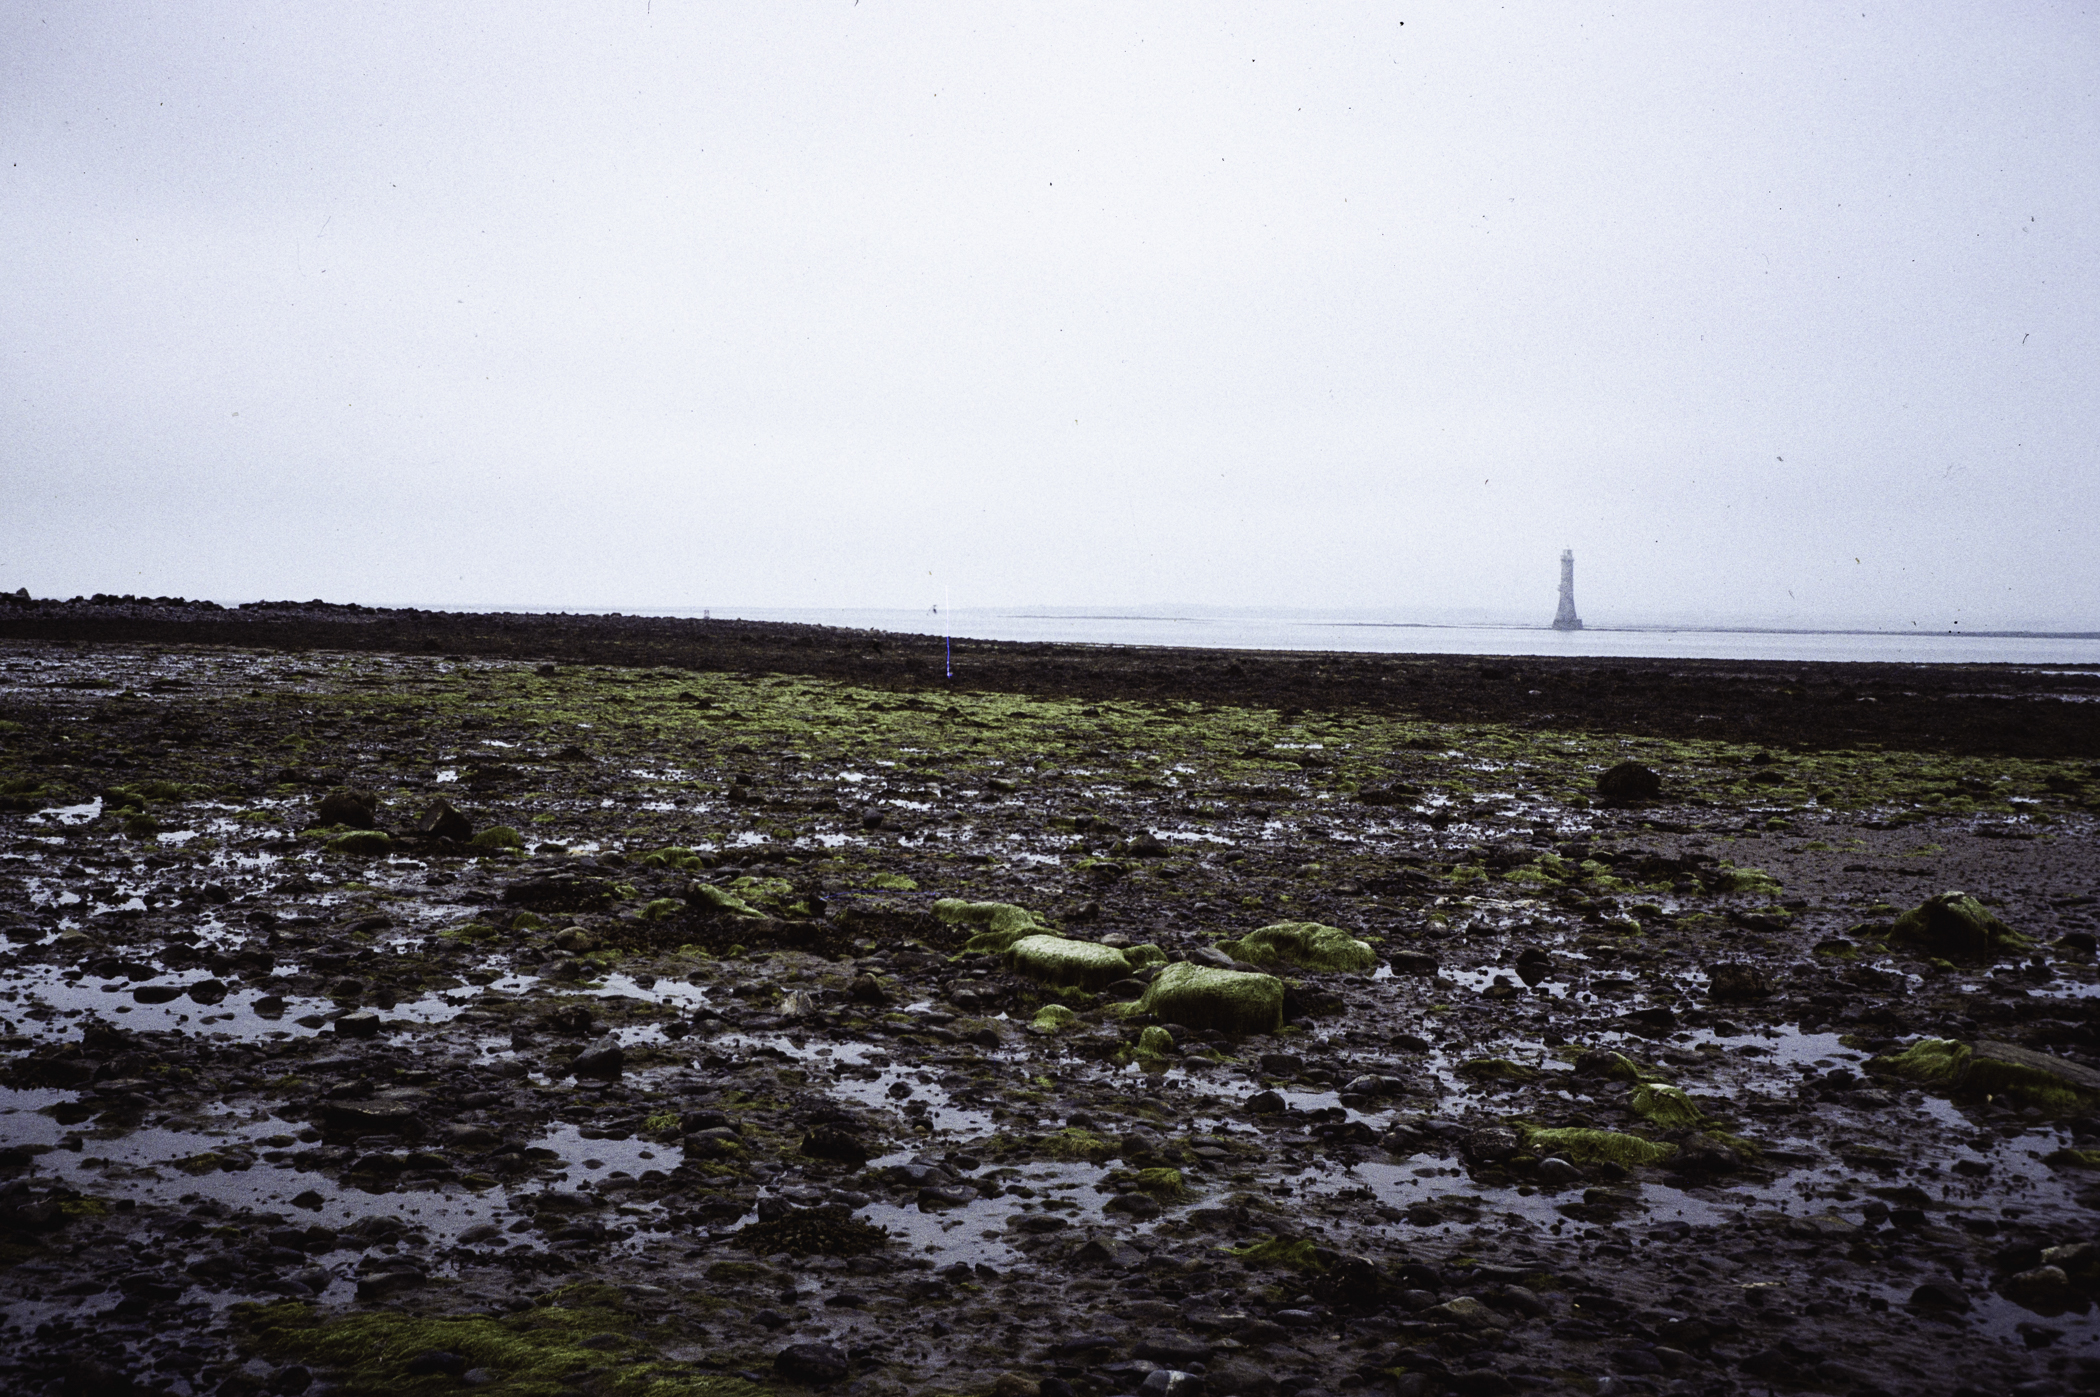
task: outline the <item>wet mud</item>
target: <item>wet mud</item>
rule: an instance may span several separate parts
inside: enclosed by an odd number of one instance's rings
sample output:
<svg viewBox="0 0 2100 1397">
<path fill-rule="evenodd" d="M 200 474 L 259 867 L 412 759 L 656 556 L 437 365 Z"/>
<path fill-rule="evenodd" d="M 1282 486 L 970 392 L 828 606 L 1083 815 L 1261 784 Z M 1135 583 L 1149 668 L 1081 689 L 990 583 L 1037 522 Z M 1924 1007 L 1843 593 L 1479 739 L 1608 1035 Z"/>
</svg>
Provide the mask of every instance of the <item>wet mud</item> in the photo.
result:
<svg viewBox="0 0 2100 1397">
<path fill-rule="evenodd" d="M 1910 679 L 1911 713 L 1860 738 L 1800 712 L 1881 708 L 1859 676 L 1789 666 L 1800 707 L 1676 665 L 1654 668 L 1653 722 L 1462 698 L 1492 662 L 1422 661 L 1424 700 L 1289 683 L 1348 658 L 1175 656 L 1184 673 L 1117 685 L 1143 667 L 1127 652 L 1005 646 L 1002 686 L 886 667 L 918 641 L 774 627 L 725 668 L 621 650 L 659 641 L 612 627 L 601 662 L 466 644 L 317 643 L 374 620 L 241 620 L 187 612 L 144 639 L 108 634 L 0 640 L 0 1385 L 31 1393 L 1025 1393 L 2074 1392 L 2100 1386 L 2100 1100 L 2092 676 L 2003 671 Z M 154 620 L 133 604 L 100 608 L 112 629 Z"/>
</svg>

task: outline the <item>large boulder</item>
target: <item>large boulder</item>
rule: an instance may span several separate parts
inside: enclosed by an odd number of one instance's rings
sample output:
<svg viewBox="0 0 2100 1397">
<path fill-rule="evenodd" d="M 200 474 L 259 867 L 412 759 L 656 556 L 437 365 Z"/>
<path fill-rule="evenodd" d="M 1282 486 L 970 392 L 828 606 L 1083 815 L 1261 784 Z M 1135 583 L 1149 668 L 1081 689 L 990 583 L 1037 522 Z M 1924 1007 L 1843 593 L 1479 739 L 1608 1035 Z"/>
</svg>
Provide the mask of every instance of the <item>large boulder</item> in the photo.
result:
<svg viewBox="0 0 2100 1397">
<path fill-rule="evenodd" d="M 1129 976 L 1135 968 L 1123 949 L 1046 934 L 1033 934 L 1011 941 L 1004 958 L 1009 969 L 1039 982 L 1057 986 L 1076 986 L 1088 990 L 1098 990 Z"/>
<path fill-rule="evenodd" d="M 1890 934 L 1890 939 L 1949 960 L 1990 961 L 2005 953 L 2020 952 L 2031 945 L 2030 939 L 2010 929 L 1970 894 L 1960 891 L 1946 891 L 1931 897 L 1898 918 Z"/>
<path fill-rule="evenodd" d="M 317 812 L 316 823 L 321 826 L 341 826 L 348 829 L 377 829 L 378 798 L 373 792 L 343 788 L 332 791 L 321 800 Z"/>
<path fill-rule="evenodd" d="M 1236 960 L 1256 965 L 1292 965 L 1315 969 L 1339 971 L 1365 971 L 1375 968 L 1378 956 L 1368 944 L 1337 928 L 1312 922 L 1280 922 L 1258 929 L 1237 942 L 1221 942 L 1217 949 Z"/>
<path fill-rule="evenodd" d="M 1658 773 L 1642 764 L 1629 760 L 1617 764 L 1606 770 L 1598 779 L 1597 790 L 1608 802 L 1625 803 L 1657 799 L 1661 793 L 1661 779 Z"/>
<path fill-rule="evenodd" d="M 1214 1030 L 1238 1034 L 1273 1033 L 1283 1026 L 1284 983 L 1272 975 L 1219 969 L 1182 962 L 1165 966 L 1149 985 L 1136 1007 L 1165 1021 L 1200 1030 Z"/>
<path fill-rule="evenodd" d="M 949 923 L 979 928 L 966 943 L 964 949 L 969 952 L 1000 953 L 1007 951 L 1020 938 L 1049 933 L 1033 913 L 1016 905 L 990 902 L 971 902 L 956 898 L 943 898 L 934 903 L 933 910 L 936 917 Z"/>
</svg>

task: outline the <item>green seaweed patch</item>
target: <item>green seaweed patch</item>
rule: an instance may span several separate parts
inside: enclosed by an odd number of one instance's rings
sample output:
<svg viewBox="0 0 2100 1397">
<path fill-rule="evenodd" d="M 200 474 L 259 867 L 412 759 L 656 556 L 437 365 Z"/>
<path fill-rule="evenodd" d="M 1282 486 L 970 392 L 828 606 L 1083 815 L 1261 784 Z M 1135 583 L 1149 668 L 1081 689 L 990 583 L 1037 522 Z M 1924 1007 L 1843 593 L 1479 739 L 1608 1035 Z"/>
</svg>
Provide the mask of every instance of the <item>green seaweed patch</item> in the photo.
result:
<svg viewBox="0 0 2100 1397">
<path fill-rule="evenodd" d="M 1611 1163 L 1627 1169 L 1660 1163 L 1677 1152 L 1675 1146 L 1616 1131 L 1579 1127 L 1560 1127 L 1550 1128 L 1518 1126 L 1520 1139 L 1527 1150 L 1542 1157 L 1557 1156 L 1579 1164 Z"/>
<path fill-rule="evenodd" d="M 1163 1204 L 1170 1205 L 1185 1202 L 1194 1197 L 1196 1193 L 1187 1186 L 1179 1169 L 1168 1167 L 1156 1167 L 1137 1170 L 1113 1170 L 1103 1177 L 1097 1187 L 1104 1191 L 1116 1191 L 1125 1184 Z"/>
<path fill-rule="evenodd" d="M 942 898 L 933 903 L 933 912 L 939 919 L 954 924 L 979 928 L 964 945 L 964 951 L 974 953 L 1004 953 L 1020 938 L 1051 933 L 1029 910 L 1010 904 L 987 902 L 971 902 L 957 898 Z"/>
<path fill-rule="evenodd" d="M 1719 893 L 1739 893 L 1777 896 L 1783 890 L 1780 880 L 1765 871 L 1752 867 L 1740 867 L 1724 863 L 1713 870 L 1705 878 L 1710 890 Z"/>
<path fill-rule="evenodd" d="M 1258 1242 L 1237 1247 L 1226 1246 L 1219 1249 L 1238 1258 L 1248 1265 L 1286 1269 L 1299 1272 L 1316 1273 L 1326 1270 L 1315 1254 L 1315 1243 L 1308 1239 L 1273 1236 Z"/>
<path fill-rule="evenodd" d="M 1705 1117 L 1688 1094 L 1678 1087 L 1653 1083 L 1643 1083 L 1633 1091 L 1630 1104 L 1636 1114 L 1658 1126 L 1667 1129 L 1698 1127 Z"/>
<path fill-rule="evenodd" d="M 548 1397 L 574 1387 L 569 1375 L 592 1372 L 591 1391 L 610 1397 L 761 1397 L 765 1389 L 738 1378 L 693 1372 L 689 1367 L 658 1361 L 652 1346 L 632 1335 L 638 1318 L 618 1304 L 618 1293 L 604 1285 L 579 1285 L 556 1293 L 551 1302 L 514 1315 L 419 1316 L 392 1311 L 370 1311 L 323 1320 L 310 1305 L 292 1302 L 235 1308 L 246 1333 L 246 1346 L 274 1360 L 329 1369 L 345 1397 L 435 1397 L 460 1391 L 460 1379 L 444 1372 L 411 1374 L 414 1359 L 433 1352 L 456 1353 L 470 1369 L 485 1371 L 490 1380 L 475 1390 L 496 1397 Z"/>
<path fill-rule="evenodd" d="M 909 876 L 894 873 L 885 872 L 875 874 L 869 881 L 874 888 L 890 891 L 909 892 L 918 890 L 919 884 Z"/>
<path fill-rule="evenodd" d="M 741 1249 L 763 1255 L 785 1252 L 796 1255 L 858 1256 L 881 1248 L 891 1241 L 886 1229 L 856 1217 L 842 1206 L 827 1205 L 794 1210 L 771 1220 L 745 1226 L 732 1235 L 731 1243 Z"/>
<path fill-rule="evenodd" d="M 1036 1147 L 1039 1152 L 1055 1159 L 1100 1163 L 1116 1157 L 1121 1151 L 1117 1144 L 1077 1127 L 1066 1127 L 1044 1136 Z"/>
<path fill-rule="evenodd" d="M 486 851 L 523 851 L 525 841 L 515 828 L 507 826 L 491 826 L 476 833 L 469 842 L 469 846 Z"/>
<path fill-rule="evenodd" d="M 384 855 L 392 849 L 393 841 L 386 832 L 371 830 L 359 830 L 339 835 L 327 841 L 324 847 L 327 852 L 346 855 L 373 856 Z"/>
<path fill-rule="evenodd" d="M 1167 965 L 1158 972 L 1134 1007 L 1136 1012 L 1153 1014 L 1161 1020 L 1204 1031 L 1220 1031 L 1237 1034 L 1274 1033 L 1282 1028 L 1284 986 L 1281 980 L 1266 974 L 1234 971 L 1182 962 Z"/>
<path fill-rule="evenodd" d="M 1258 965 L 1290 964 L 1307 968 L 1336 971 L 1364 971 L 1376 967 L 1377 957 L 1371 946 L 1341 930 L 1317 923 L 1286 921 L 1259 928 L 1238 941 L 1220 942 L 1218 948 L 1235 959 Z"/>
</svg>

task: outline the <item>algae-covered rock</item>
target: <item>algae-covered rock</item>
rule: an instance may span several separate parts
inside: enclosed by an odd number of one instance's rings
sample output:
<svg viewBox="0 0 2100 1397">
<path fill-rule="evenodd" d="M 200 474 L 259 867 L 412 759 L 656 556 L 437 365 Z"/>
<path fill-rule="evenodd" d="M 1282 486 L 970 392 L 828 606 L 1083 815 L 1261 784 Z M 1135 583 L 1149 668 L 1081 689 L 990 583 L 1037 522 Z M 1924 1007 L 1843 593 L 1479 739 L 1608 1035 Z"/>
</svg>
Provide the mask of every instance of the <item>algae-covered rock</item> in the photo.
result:
<svg viewBox="0 0 2100 1397">
<path fill-rule="evenodd" d="M 1120 949 L 1048 934 L 1033 934 L 1013 941 L 1006 952 L 1007 968 L 1043 983 L 1097 990 L 1128 976 L 1132 968 Z"/>
<path fill-rule="evenodd" d="M 1948 959 L 1977 961 L 1995 958 L 1998 954 L 2023 950 L 2031 945 L 2030 939 L 2006 926 L 1973 896 L 1962 891 L 1948 891 L 1935 895 L 1898 918 L 1890 934 L 1890 939 Z"/>
<path fill-rule="evenodd" d="M 1053 1003 L 1041 1006 L 1031 1019 L 1030 1028 L 1037 1033 L 1050 1035 L 1073 1027 L 1080 1023 L 1080 1016 L 1073 1010 L 1065 1005 Z"/>
<path fill-rule="evenodd" d="M 329 840 L 324 847 L 330 853 L 358 855 L 383 855 L 392 848 L 392 840 L 388 834 L 374 830 L 357 830 Z"/>
<path fill-rule="evenodd" d="M 695 883 L 687 889 L 686 898 L 689 905 L 701 912 L 750 918 L 762 917 L 764 915 L 731 891 L 708 884 Z"/>
<path fill-rule="evenodd" d="M 1518 1127 L 1525 1148 L 1540 1155 L 1551 1155 L 1582 1164 L 1609 1163 L 1625 1168 L 1653 1165 L 1671 1157 L 1676 1152 L 1674 1146 L 1615 1131 L 1578 1127 L 1541 1128 Z"/>
<path fill-rule="evenodd" d="M 1050 934 L 1033 913 L 1016 905 L 990 902 L 975 903 L 955 898 L 943 898 L 933 904 L 934 914 L 943 921 L 981 928 L 964 944 L 966 952 L 1003 953 L 1017 940 L 1031 935 Z"/>
<path fill-rule="evenodd" d="M 518 850 L 523 849 L 523 839 L 516 829 L 506 826 L 492 826 L 475 834 L 469 842 L 471 847 L 487 850 L 497 850 L 501 849 Z"/>
<path fill-rule="evenodd" d="M 2021 1107 L 2031 1106 L 2053 1114 L 2077 1114 L 2100 1102 L 2100 1072 L 2020 1045 L 1989 1040 L 1968 1044 L 1946 1039 L 1922 1039 L 1901 1054 L 1873 1059 L 1870 1068 L 1955 1094 L 2001 1098 Z"/>
<path fill-rule="evenodd" d="M 1658 1126 L 1666 1128 L 1695 1127 L 1703 1120 L 1703 1114 L 1683 1089 L 1658 1083 L 1643 1083 L 1632 1092 L 1630 1104 L 1635 1113 Z"/>
<path fill-rule="evenodd" d="M 1168 965 L 1160 971 L 1136 1006 L 1138 1010 L 1189 1028 L 1237 1033 L 1273 1033 L 1282 1027 L 1284 984 L 1274 976 L 1204 967 L 1184 962 Z"/>
<path fill-rule="evenodd" d="M 1378 958 L 1369 945 L 1336 928 L 1310 922 L 1281 922 L 1258 929 L 1239 941 L 1219 943 L 1218 949 L 1236 960 L 1258 965 L 1286 964 L 1333 971 L 1362 971 L 1374 968 Z"/>
</svg>

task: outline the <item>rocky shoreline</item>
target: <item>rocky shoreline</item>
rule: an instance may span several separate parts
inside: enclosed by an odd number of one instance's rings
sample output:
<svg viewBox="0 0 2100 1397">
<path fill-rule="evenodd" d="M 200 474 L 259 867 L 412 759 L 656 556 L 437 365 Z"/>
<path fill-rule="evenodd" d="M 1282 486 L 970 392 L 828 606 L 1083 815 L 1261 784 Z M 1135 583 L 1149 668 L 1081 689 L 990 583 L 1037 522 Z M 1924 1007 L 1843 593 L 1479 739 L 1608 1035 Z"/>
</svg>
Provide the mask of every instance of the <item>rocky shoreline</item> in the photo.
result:
<svg viewBox="0 0 2100 1397">
<path fill-rule="evenodd" d="M 1259 655 L 969 643 L 950 686 L 925 638 L 749 623 L 200 606 L 121 599 L 0 607 L 0 1386 L 31 1393 L 1001 1393 L 1929 1393 L 2074 1392 L 2100 1386 L 2095 859 L 2100 787 L 2092 677 L 2019 669 Z"/>
</svg>

